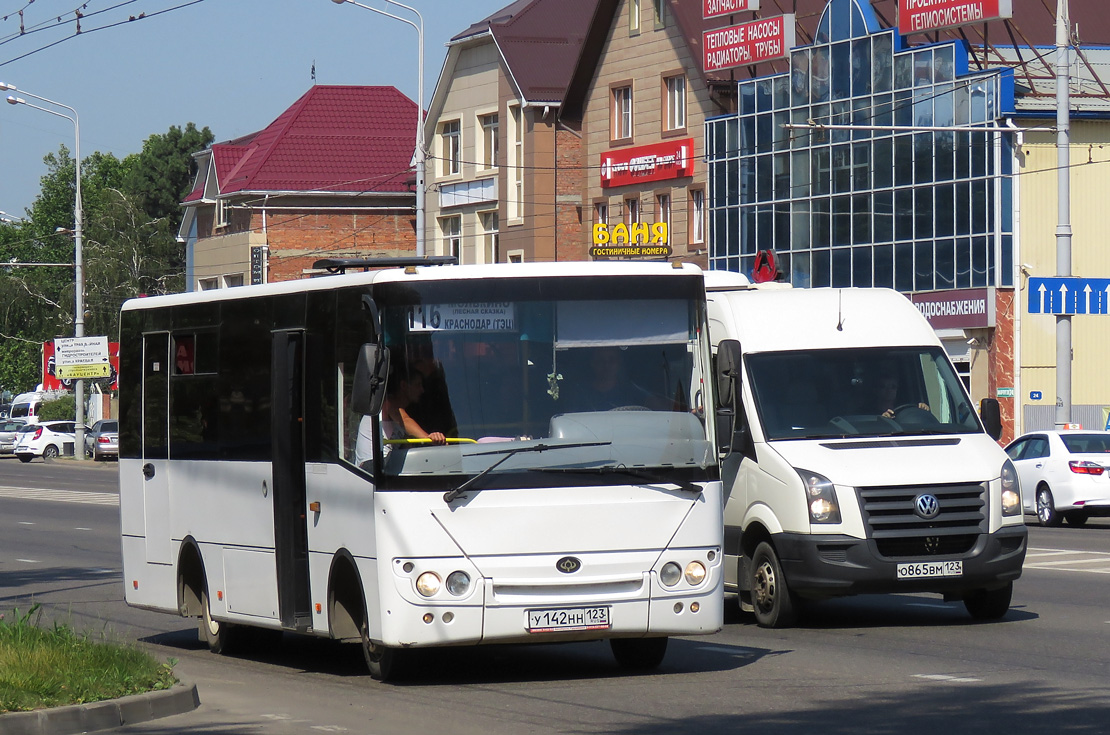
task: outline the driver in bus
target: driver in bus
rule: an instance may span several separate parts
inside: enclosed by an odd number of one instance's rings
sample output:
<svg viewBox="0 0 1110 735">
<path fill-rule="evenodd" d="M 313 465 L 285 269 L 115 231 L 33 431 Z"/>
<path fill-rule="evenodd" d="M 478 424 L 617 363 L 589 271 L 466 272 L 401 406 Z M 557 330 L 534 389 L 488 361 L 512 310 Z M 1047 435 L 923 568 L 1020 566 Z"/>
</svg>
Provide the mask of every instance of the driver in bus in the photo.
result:
<svg viewBox="0 0 1110 735">
<path fill-rule="evenodd" d="M 412 439 L 429 439 L 431 444 L 440 445 L 447 443 L 445 433 L 438 431 L 428 432 L 407 412 L 410 406 L 420 400 L 424 392 L 423 377 L 419 371 L 402 362 L 391 374 L 382 408 L 381 427 L 385 440 Z"/>
</svg>

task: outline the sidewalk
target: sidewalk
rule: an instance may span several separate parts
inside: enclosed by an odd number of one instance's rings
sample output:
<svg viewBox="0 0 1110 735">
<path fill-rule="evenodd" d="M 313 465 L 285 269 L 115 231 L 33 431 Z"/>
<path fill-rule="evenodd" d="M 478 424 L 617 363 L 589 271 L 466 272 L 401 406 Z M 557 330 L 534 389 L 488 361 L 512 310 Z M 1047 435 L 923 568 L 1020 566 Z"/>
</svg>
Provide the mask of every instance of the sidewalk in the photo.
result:
<svg viewBox="0 0 1110 735">
<path fill-rule="evenodd" d="M 170 689 L 128 696 L 119 699 L 24 712 L 17 712 L 0 714 L 0 735 L 75 735 L 79 733 L 93 732 L 152 720 L 192 711 L 200 705 L 199 696 L 195 685 L 180 682 Z"/>
</svg>

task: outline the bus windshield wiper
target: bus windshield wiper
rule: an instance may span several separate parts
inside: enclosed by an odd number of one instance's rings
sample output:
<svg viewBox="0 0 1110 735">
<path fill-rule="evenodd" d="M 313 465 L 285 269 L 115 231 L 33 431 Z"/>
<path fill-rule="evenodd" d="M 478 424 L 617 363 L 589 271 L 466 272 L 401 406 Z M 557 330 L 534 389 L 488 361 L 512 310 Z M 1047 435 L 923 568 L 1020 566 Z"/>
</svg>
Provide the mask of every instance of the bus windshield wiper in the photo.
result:
<svg viewBox="0 0 1110 735">
<path fill-rule="evenodd" d="M 471 486 L 486 476 L 499 466 L 515 455 L 523 453 L 536 453 L 550 450 L 586 447 L 605 446 L 611 445 L 612 441 L 593 441 L 562 444 L 539 444 L 509 449 L 499 449 L 469 454 L 470 457 L 503 454 L 506 455 L 457 487 L 446 492 L 443 497 L 444 503 L 450 503 Z"/>
<path fill-rule="evenodd" d="M 702 488 L 691 482 L 683 480 L 669 479 L 648 470 L 639 468 L 632 468 L 621 465 L 604 465 L 595 467 L 571 467 L 533 468 L 532 471 L 543 472 L 575 474 L 623 474 L 646 481 L 652 484 L 669 484 L 676 485 L 682 490 L 701 493 Z"/>
</svg>

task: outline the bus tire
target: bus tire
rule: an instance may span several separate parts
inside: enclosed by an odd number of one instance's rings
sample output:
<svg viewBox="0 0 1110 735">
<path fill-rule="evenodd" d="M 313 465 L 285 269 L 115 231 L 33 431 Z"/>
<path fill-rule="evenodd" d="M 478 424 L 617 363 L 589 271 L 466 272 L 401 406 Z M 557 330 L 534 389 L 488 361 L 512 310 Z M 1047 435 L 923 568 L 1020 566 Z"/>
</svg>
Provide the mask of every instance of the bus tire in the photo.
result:
<svg viewBox="0 0 1110 735">
<path fill-rule="evenodd" d="M 661 663 L 665 655 L 669 639 L 664 636 L 654 638 L 614 638 L 609 641 L 612 652 L 618 664 L 623 668 L 644 670 L 657 668 Z"/>
<path fill-rule="evenodd" d="M 758 625 L 767 628 L 781 628 L 793 626 L 797 620 L 798 610 L 795 598 L 789 587 L 776 553 L 770 543 L 765 541 L 759 543 L 753 554 L 750 569 L 751 578 L 750 585 L 754 614 Z"/>
<path fill-rule="evenodd" d="M 360 629 L 362 650 L 371 678 L 377 681 L 386 682 L 396 681 L 403 677 L 403 665 L 406 652 L 400 649 L 388 647 L 375 643 L 370 639 L 368 623 L 364 620 Z"/>
<path fill-rule="evenodd" d="M 211 615 L 207 589 L 201 592 L 201 614 L 198 621 L 200 637 L 212 652 L 218 654 L 227 654 L 233 651 L 238 632 L 232 624 L 216 621 Z"/>
</svg>

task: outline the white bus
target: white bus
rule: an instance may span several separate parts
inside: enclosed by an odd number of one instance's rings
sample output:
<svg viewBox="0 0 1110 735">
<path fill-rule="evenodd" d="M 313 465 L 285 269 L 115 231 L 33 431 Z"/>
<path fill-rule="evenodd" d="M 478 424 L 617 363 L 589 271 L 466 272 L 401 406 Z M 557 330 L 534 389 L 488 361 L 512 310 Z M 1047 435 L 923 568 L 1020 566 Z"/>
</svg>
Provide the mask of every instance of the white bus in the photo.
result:
<svg viewBox="0 0 1110 735">
<path fill-rule="evenodd" d="M 137 607 L 198 617 L 201 636 L 215 652 L 225 651 L 249 627 L 361 642 L 373 678 L 399 676 L 407 648 L 463 644 L 608 640 L 620 665 L 652 668 L 663 660 L 669 635 L 713 634 L 723 623 L 722 500 L 702 273 L 696 267 L 654 263 L 552 263 L 391 268 L 265 285 L 130 300 L 122 306 L 120 366 L 120 504 L 126 602 Z M 397 406 L 422 430 L 397 432 Z"/>
</svg>

